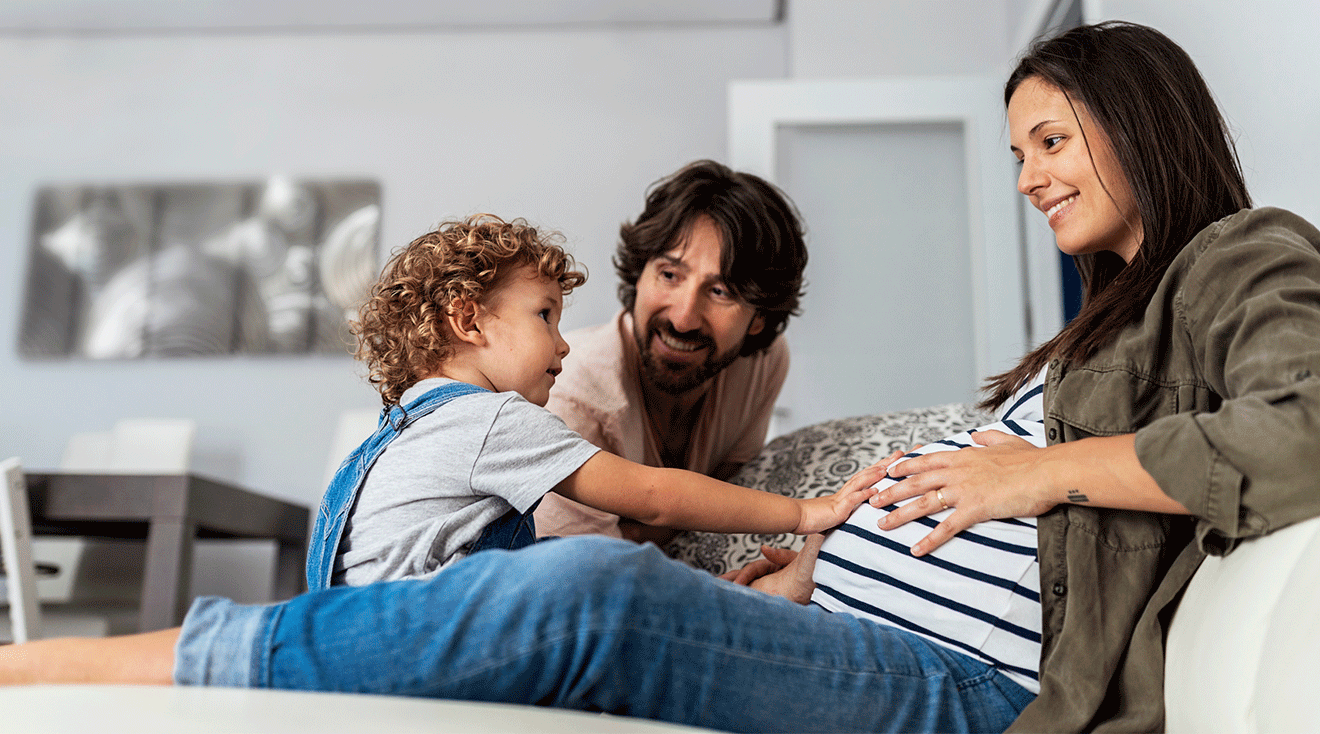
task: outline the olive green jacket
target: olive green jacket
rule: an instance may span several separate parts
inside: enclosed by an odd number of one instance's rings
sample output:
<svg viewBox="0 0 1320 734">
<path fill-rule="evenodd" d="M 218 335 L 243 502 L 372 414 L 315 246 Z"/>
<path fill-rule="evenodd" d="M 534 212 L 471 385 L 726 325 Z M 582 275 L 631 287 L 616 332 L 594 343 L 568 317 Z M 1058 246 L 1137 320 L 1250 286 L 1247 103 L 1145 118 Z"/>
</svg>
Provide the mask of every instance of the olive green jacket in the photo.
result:
<svg viewBox="0 0 1320 734">
<path fill-rule="evenodd" d="M 1142 318 L 1080 366 L 1049 365 L 1045 387 L 1046 431 L 1050 443 L 1134 433 L 1139 461 L 1166 493 L 1190 510 L 1192 518 L 1063 504 L 1038 519 L 1043 622 L 1040 694 L 1015 723 L 1012 731 L 1160 731 L 1164 726 L 1163 671 L 1166 630 L 1183 590 L 1205 555 L 1231 552 L 1238 542 L 1320 514 L 1320 231 L 1297 216 L 1278 209 L 1244 210 L 1202 230 L 1172 263 Z"/>
</svg>

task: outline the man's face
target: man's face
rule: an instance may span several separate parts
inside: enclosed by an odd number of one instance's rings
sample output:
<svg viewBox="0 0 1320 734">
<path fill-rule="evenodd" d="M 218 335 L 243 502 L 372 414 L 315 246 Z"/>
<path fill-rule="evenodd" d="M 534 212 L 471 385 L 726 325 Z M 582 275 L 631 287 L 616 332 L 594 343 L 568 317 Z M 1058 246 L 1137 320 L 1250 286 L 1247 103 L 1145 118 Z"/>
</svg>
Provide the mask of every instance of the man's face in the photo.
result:
<svg viewBox="0 0 1320 734">
<path fill-rule="evenodd" d="M 647 263 L 636 285 L 636 298 L 633 310 L 634 332 L 642 359 L 643 383 L 672 395 L 682 395 L 700 387 L 736 359 L 746 337 L 761 332 L 765 322 L 750 305 L 733 296 L 723 282 L 721 271 L 721 235 L 714 222 L 703 216 L 694 221 L 687 241 Z"/>
</svg>

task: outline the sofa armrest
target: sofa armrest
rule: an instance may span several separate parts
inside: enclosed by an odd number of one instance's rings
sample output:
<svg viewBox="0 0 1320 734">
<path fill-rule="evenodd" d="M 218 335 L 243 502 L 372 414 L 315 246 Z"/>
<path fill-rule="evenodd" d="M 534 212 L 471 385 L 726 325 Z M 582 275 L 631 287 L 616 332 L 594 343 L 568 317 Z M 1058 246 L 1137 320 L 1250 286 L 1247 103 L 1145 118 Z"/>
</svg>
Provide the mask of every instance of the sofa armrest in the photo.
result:
<svg viewBox="0 0 1320 734">
<path fill-rule="evenodd" d="M 1320 669 L 1315 659 L 1320 649 L 1320 517 L 1244 542 L 1227 556 L 1207 558 L 1188 586 L 1171 623 L 1167 642 L 1165 672 L 1166 731 L 1171 733 L 1221 731 L 1254 732 L 1320 732 Z"/>
</svg>

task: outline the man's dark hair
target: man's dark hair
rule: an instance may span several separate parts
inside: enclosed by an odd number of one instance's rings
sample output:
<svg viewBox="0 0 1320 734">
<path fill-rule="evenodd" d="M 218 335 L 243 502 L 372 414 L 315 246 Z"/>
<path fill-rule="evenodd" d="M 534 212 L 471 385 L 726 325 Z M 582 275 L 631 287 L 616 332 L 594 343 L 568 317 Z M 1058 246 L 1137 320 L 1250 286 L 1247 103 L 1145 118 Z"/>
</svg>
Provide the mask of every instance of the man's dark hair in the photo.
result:
<svg viewBox="0 0 1320 734">
<path fill-rule="evenodd" d="M 717 162 L 702 159 L 651 185 L 644 210 L 634 223 L 624 223 L 620 229 L 620 241 L 612 262 L 621 280 L 618 293 L 624 308 L 631 312 L 635 304 L 638 281 L 648 261 L 683 244 L 696 220 L 703 215 L 709 217 L 721 234 L 721 272 L 724 283 L 735 296 L 754 307 L 766 326 L 757 334 L 746 337 L 740 354 L 746 356 L 767 348 L 784 329 L 790 315 L 798 315 L 807 255 L 801 218 L 791 200 L 773 185 L 753 174 L 737 172 Z"/>
</svg>

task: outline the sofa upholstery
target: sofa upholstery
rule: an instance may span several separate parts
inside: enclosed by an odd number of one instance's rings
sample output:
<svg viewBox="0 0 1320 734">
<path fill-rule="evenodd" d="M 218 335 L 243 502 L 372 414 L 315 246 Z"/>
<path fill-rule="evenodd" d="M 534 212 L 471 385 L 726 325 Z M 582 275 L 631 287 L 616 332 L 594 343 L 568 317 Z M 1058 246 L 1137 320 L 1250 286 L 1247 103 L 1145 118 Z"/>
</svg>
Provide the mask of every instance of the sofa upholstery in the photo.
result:
<svg viewBox="0 0 1320 734">
<path fill-rule="evenodd" d="M 1315 518 L 1246 542 L 1226 556 L 1207 558 L 1190 583 L 1175 614 L 1168 637 L 1165 673 L 1166 728 L 1168 732 L 1236 732 L 1255 733 L 1320 732 L 1320 584 L 1320 518 Z"/>
<path fill-rule="evenodd" d="M 942 439 L 971 427 L 991 423 L 994 417 L 965 404 L 948 404 L 927 408 L 837 419 L 801 428 L 772 440 L 755 459 L 742 467 L 730 481 L 739 485 L 799 498 L 814 498 L 832 493 L 856 472 L 897 450 L 907 451 L 914 446 Z M 668 556 L 716 574 L 742 567 L 760 557 L 761 545 L 799 549 L 804 538 L 790 534 L 721 534 L 684 531 L 663 547 Z"/>
</svg>

